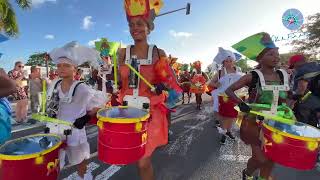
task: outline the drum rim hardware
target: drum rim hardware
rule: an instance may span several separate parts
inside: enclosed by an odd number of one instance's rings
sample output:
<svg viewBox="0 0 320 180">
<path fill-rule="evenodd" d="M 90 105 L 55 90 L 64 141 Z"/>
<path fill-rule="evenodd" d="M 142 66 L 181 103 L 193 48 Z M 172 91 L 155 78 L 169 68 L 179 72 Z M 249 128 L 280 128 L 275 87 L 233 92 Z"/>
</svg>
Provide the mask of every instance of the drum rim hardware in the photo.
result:
<svg viewBox="0 0 320 180">
<path fill-rule="evenodd" d="M 97 119 L 98 117 L 99 121 L 104 122 L 116 123 L 123 124 L 128 124 L 141 122 L 146 121 L 149 119 L 150 115 L 151 114 L 147 111 L 143 109 L 135 108 L 141 110 L 146 112 L 146 115 L 143 116 L 138 118 L 124 118 L 126 119 L 120 118 L 115 118 L 107 117 L 100 115 L 100 112 L 106 110 L 113 108 L 121 108 L 123 109 L 128 108 L 132 108 L 134 107 L 124 106 L 118 106 L 116 107 L 110 107 L 102 109 L 99 110 L 97 114 Z"/>
<path fill-rule="evenodd" d="M 265 123 L 263 123 L 263 125 L 264 127 L 272 132 L 279 134 L 283 136 L 299 140 L 306 141 L 311 141 L 320 142 L 320 137 L 317 138 L 313 137 L 307 137 L 294 135 L 286 132 L 284 132 L 273 127 Z M 312 128 L 316 128 L 309 125 L 305 124 L 306 126 L 310 126 Z M 265 121 L 269 121 L 271 120 L 267 120 Z M 271 121 L 273 121 L 272 119 Z"/>
<path fill-rule="evenodd" d="M 0 146 L 0 148 L 15 141 L 29 138 L 34 137 L 39 137 L 43 136 L 50 137 L 55 137 L 59 139 L 60 141 L 56 144 L 50 148 L 40 152 L 30 154 L 22 155 L 8 155 L 0 154 L 0 160 L 23 160 L 37 158 L 45 155 L 55 150 L 61 146 L 63 142 L 62 142 L 60 137 L 58 135 L 50 134 L 34 134 L 36 135 L 31 135 L 23 137 L 8 141 L 4 144 Z"/>
</svg>

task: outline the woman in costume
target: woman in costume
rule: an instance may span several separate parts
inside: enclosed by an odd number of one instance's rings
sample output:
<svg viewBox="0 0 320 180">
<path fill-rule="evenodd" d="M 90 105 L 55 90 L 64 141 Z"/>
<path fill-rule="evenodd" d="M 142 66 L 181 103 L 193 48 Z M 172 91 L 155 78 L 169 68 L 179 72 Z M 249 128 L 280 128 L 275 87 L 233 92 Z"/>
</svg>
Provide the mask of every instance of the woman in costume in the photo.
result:
<svg viewBox="0 0 320 180">
<path fill-rule="evenodd" d="M 259 68 L 244 76 L 238 81 L 232 85 L 226 90 L 226 94 L 236 101 L 241 111 L 246 113 L 250 112 L 251 108 L 233 92 L 245 86 L 249 86 L 249 102 L 262 104 L 283 103 L 287 97 L 287 93 L 284 91 L 280 91 L 277 99 L 275 94 L 274 96 L 273 91 L 263 90 L 266 86 L 275 85 L 282 85 L 288 89 L 289 89 L 288 80 L 288 76 L 284 70 L 275 70 L 280 59 L 278 49 L 272 41 L 269 34 L 265 33 L 258 33 L 243 40 L 233 46 L 233 48 L 250 59 L 255 60 L 259 63 Z M 242 121 L 240 129 L 240 137 L 245 143 L 251 146 L 252 152 L 252 157 L 248 160 L 247 167 L 243 172 L 243 180 L 250 179 L 256 169 L 260 169 L 260 179 L 264 179 L 266 180 L 270 178 L 274 163 L 265 157 L 262 147 L 264 142 L 260 138 L 260 126 L 256 121 L 256 116 L 250 114 L 246 114 Z M 258 120 L 262 118 L 258 118 Z"/>
<path fill-rule="evenodd" d="M 21 61 L 17 61 L 15 64 L 15 65 L 14 69 L 8 72 L 8 76 L 16 82 L 16 92 L 13 93 L 13 96 L 16 101 L 17 101 L 16 112 L 16 122 L 18 123 L 22 123 L 26 121 L 27 120 L 28 104 L 28 97 L 26 89 L 27 83 L 26 79 L 24 76 L 24 65 Z"/>
<path fill-rule="evenodd" d="M 166 74 L 170 80 L 174 80 L 175 78 L 168 64 L 165 52 L 153 45 L 150 45 L 147 40 L 149 35 L 154 28 L 153 20 L 155 19 L 155 15 L 159 12 L 163 2 L 144 0 L 138 2 L 135 0 L 125 0 L 125 7 L 130 33 L 134 42 L 134 45 L 130 45 L 126 48 L 119 49 L 118 56 L 121 84 L 121 88 L 119 91 L 119 99 L 122 103 L 126 97 L 129 97 L 126 105 L 130 106 L 135 103 L 129 101 L 131 96 L 149 102 L 151 118 L 148 126 L 147 135 L 147 142 L 144 157 L 137 162 L 138 171 L 142 180 L 150 180 L 155 179 L 151 159 L 153 153 L 156 148 L 168 144 L 168 124 L 167 115 L 168 111 L 165 107 L 165 103 L 166 95 L 162 92 L 170 83 L 164 83 L 162 78 L 159 82 L 159 77 Z M 133 73 L 125 64 L 131 64 L 135 66 L 143 77 L 152 84 L 155 85 L 155 90 L 152 91 L 146 83 L 140 79 L 134 78 L 132 81 Z"/>
<path fill-rule="evenodd" d="M 222 64 L 222 69 L 218 70 L 218 73 L 215 75 L 209 85 L 218 88 L 212 91 L 213 100 L 214 118 L 220 122 L 222 128 L 218 127 L 219 131 L 222 135 L 220 142 L 221 144 L 225 144 L 226 136 L 234 140 L 236 138 L 232 135 L 231 130 L 232 126 L 237 116 L 237 112 L 235 111 L 233 107 L 227 105 L 226 103 L 233 104 L 227 97 L 223 96 L 224 92 L 229 86 L 235 82 L 240 79 L 243 74 L 240 70 L 235 64 L 236 59 L 234 53 L 228 50 L 224 50 L 220 46 L 219 51 L 214 60 L 218 64 Z M 223 104 L 219 104 L 219 95 L 224 100 Z M 221 109 L 221 112 L 218 110 Z"/>
<path fill-rule="evenodd" d="M 191 85 L 190 92 L 195 94 L 196 98 L 197 109 L 200 110 L 201 110 L 202 98 L 202 94 L 206 92 L 207 89 L 206 84 L 206 83 L 208 79 L 207 75 L 201 70 L 201 62 L 199 61 L 195 61 L 193 64 L 194 71 L 192 75 L 191 82 L 192 83 Z"/>
</svg>

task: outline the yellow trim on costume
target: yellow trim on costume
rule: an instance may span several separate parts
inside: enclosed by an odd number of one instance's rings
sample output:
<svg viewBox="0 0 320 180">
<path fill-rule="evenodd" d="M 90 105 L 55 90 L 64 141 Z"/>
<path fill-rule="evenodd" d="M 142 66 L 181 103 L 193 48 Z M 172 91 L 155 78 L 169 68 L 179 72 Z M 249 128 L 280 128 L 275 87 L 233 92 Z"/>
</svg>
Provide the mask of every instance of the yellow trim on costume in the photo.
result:
<svg viewBox="0 0 320 180">
<path fill-rule="evenodd" d="M 23 160 L 37 158 L 49 153 L 55 150 L 61 146 L 62 144 L 61 138 L 59 136 L 51 134 L 35 134 L 37 135 L 32 135 L 20 138 L 13 140 L 11 140 L 7 142 L 1 146 L 0 145 L 0 149 L 3 145 L 4 146 L 10 143 L 15 141 L 32 137 L 43 136 L 45 136 L 56 137 L 60 139 L 60 142 L 59 142 L 54 146 L 49 149 L 45 150 L 44 151 L 32 154 L 22 155 L 8 155 L 0 154 L 0 160 L 11 160 L 9 161 L 18 160 Z"/>
<path fill-rule="evenodd" d="M 272 132 L 277 133 L 286 137 L 290 137 L 291 138 L 300 140 L 308 142 L 313 141 L 318 142 L 316 141 L 320 141 L 320 138 L 316 138 L 306 137 L 298 136 L 284 132 L 277 129 L 264 123 L 263 122 L 263 126 Z"/>
<path fill-rule="evenodd" d="M 53 123 L 61 124 L 65 125 L 70 126 L 72 127 L 73 125 L 72 123 L 62 120 L 49 117 L 44 115 L 38 114 L 32 114 L 32 119 L 34 119 L 40 121 L 48 122 Z"/>
<path fill-rule="evenodd" d="M 136 123 L 140 122 L 147 121 L 150 116 L 150 114 L 148 113 L 145 115 L 141 117 L 137 118 L 114 118 L 101 116 L 99 112 L 106 109 L 117 108 L 129 108 L 126 106 L 116 106 L 118 107 L 113 107 L 102 109 L 99 110 L 97 114 L 97 119 L 98 117 L 99 121 L 112 123 L 127 124 Z"/>
</svg>

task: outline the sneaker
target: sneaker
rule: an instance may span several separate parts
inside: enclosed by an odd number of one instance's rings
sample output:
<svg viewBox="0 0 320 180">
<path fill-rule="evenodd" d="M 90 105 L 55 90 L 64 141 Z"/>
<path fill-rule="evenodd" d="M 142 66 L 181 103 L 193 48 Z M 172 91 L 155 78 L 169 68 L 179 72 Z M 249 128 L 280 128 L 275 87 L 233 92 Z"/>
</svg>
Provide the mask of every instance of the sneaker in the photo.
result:
<svg viewBox="0 0 320 180">
<path fill-rule="evenodd" d="M 215 120 L 214 128 L 215 127 L 216 128 L 220 127 L 220 122 L 217 120 Z"/>
<path fill-rule="evenodd" d="M 220 142 L 221 145 L 225 145 L 226 140 L 226 136 L 224 135 L 222 135 Z"/>
<path fill-rule="evenodd" d="M 232 132 L 227 132 L 226 135 L 233 140 L 235 140 L 235 137 L 230 133 Z"/>
<path fill-rule="evenodd" d="M 242 180 L 254 180 L 258 179 L 253 176 L 250 176 L 246 174 L 246 170 L 245 168 L 242 172 Z"/>
</svg>

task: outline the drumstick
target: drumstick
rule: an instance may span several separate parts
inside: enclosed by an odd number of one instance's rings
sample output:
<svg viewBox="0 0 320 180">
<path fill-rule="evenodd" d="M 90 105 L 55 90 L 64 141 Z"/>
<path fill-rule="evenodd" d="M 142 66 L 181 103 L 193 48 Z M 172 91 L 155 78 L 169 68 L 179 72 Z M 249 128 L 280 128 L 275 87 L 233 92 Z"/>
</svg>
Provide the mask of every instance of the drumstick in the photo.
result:
<svg viewBox="0 0 320 180">
<path fill-rule="evenodd" d="M 138 71 L 135 71 L 137 70 L 130 65 L 131 64 L 126 64 L 140 79 L 144 81 L 145 84 L 150 87 L 152 91 L 156 89 L 155 88 L 152 84 L 151 86 L 151 83 L 146 80 Z"/>
<path fill-rule="evenodd" d="M 46 82 L 45 78 L 42 82 L 43 87 L 42 92 L 42 114 L 45 114 L 46 104 Z"/>
<path fill-rule="evenodd" d="M 285 124 L 292 125 L 296 122 L 295 121 L 291 119 L 283 118 L 284 117 L 270 115 L 263 113 L 255 111 L 250 110 L 250 112 L 249 113 L 257 115 L 262 116 L 265 118 L 280 122 Z M 240 108 L 237 106 L 235 106 L 234 109 L 238 111 L 239 112 L 240 112 Z"/>
<path fill-rule="evenodd" d="M 119 88 L 117 87 L 118 81 L 117 72 L 118 74 L 117 69 L 117 59 L 115 58 L 113 58 L 114 64 L 114 79 L 115 87 L 114 85 L 115 89 Z"/>
<path fill-rule="evenodd" d="M 67 126 L 71 126 L 72 128 L 73 124 L 72 123 L 58 119 L 53 118 L 46 116 L 38 114 L 32 114 L 32 119 L 34 119 L 40 121 L 53 123 L 67 125 Z"/>
</svg>

